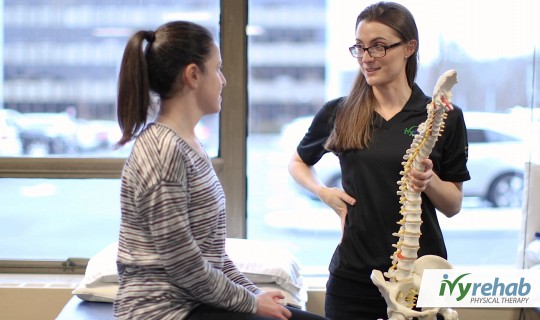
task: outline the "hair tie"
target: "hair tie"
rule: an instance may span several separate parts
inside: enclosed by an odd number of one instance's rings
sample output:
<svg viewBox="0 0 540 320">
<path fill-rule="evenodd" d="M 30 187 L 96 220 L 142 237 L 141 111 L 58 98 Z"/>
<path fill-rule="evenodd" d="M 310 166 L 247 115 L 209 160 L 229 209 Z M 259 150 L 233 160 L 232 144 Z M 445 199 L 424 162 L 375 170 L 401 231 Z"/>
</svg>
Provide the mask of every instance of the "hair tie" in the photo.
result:
<svg viewBox="0 0 540 320">
<path fill-rule="evenodd" d="M 156 37 L 155 36 L 155 32 L 153 31 L 146 31 L 145 36 L 145 38 L 149 44 L 152 44 L 154 41 Z"/>
</svg>

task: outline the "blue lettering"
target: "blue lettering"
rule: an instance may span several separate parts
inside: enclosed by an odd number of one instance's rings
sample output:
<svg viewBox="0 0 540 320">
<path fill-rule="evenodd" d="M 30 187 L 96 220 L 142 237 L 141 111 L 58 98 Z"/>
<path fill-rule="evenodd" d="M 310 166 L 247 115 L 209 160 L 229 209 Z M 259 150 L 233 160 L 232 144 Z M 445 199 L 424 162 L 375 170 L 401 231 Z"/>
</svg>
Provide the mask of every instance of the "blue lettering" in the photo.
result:
<svg viewBox="0 0 540 320">
<path fill-rule="evenodd" d="M 505 291 L 505 284 L 503 283 L 499 283 L 499 277 L 496 277 L 493 286 L 493 291 L 492 295 L 503 295 Z M 497 290 L 500 289 L 500 292 L 501 293 L 497 294 Z"/>
<path fill-rule="evenodd" d="M 531 283 L 525 282 L 525 278 L 521 277 L 519 283 L 515 282 L 507 284 L 500 282 L 500 278 L 496 277 L 492 283 L 461 283 L 460 280 L 468 274 L 463 274 L 461 275 L 453 281 L 448 280 L 448 275 L 445 274 L 441 283 L 439 292 L 439 296 L 443 296 L 448 288 L 449 293 L 451 296 L 457 285 L 458 290 L 458 296 L 455 300 L 460 301 L 466 297 L 470 292 L 471 298 L 471 303 L 478 303 L 480 299 L 485 299 L 482 301 L 498 302 L 498 298 L 486 298 L 492 296 L 526 296 L 532 291 Z M 482 298 L 473 298 L 478 295 L 485 296 Z M 520 298 L 525 299 L 529 298 Z"/>
<path fill-rule="evenodd" d="M 473 286 L 473 290 L 472 295 L 475 296 L 477 295 L 477 289 L 483 284 L 479 283 L 474 283 Z"/>
<path fill-rule="evenodd" d="M 509 296 L 515 296 L 517 292 L 518 283 L 511 283 L 506 287 L 505 294 Z"/>
<path fill-rule="evenodd" d="M 485 284 L 481 285 L 481 294 L 485 296 L 490 296 L 491 294 L 490 290 L 491 291 L 493 287 L 493 285 L 489 283 L 483 283 Z"/>
<path fill-rule="evenodd" d="M 531 290 L 531 287 L 530 283 L 524 283 L 524 277 L 520 278 L 519 289 L 519 295 L 523 296 L 529 294 Z M 522 288 L 526 290 L 523 292 Z"/>
</svg>

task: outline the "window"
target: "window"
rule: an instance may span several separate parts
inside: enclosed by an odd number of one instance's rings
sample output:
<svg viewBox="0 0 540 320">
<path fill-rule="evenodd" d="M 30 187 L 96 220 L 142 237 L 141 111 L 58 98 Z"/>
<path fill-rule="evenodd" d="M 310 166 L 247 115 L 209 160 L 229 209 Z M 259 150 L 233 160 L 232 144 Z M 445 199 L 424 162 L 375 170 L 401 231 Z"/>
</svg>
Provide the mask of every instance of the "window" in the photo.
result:
<svg viewBox="0 0 540 320">
<path fill-rule="evenodd" d="M 469 143 L 490 143 L 497 142 L 514 141 L 518 141 L 518 138 L 513 137 L 497 132 L 491 130 L 473 129 L 469 129 L 467 130 L 469 141 Z"/>
<path fill-rule="evenodd" d="M 116 119 L 116 91 L 119 66 L 128 37 L 138 29 L 154 29 L 167 21 L 181 19 L 193 21 L 204 25 L 214 34 L 216 41 L 220 41 L 220 0 L 190 1 L 88 1 L 69 1 L 61 3 L 45 0 L 25 2 L 5 0 L 2 4 L 3 18 L 1 50 L 4 62 L 0 79 L 2 106 L 0 110 L 0 203 L 0 246 L 5 249 L 0 253 L 0 265 L 10 266 L 9 261 L 62 261 L 75 257 L 89 258 L 109 243 L 117 240 L 120 217 L 119 204 L 119 177 L 124 159 L 129 153 L 129 146 L 115 151 L 112 147 L 119 138 L 120 132 Z M 197 127 L 199 136 L 219 171 L 221 159 L 217 158 L 219 151 L 219 115 L 204 117 Z"/>
<path fill-rule="evenodd" d="M 119 139 L 120 131 L 116 122 L 116 81 L 123 50 L 128 38 L 138 29 L 154 29 L 161 24 L 172 19 L 187 19 L 201 24 L 210 29 L 219 41 L 219 2 L 215 0 L 200 1 L 181 1 L 173 5 L 167 1 L 150 2 L 132 1 L 118 1 L 114 3 L 87 1 L 59 5 L 53 1 L 42 1 L 23 3 L 16 1 L 5 1 L 3 6 L 4 16 L 3 56 L 4 62 L 2 85 L 3 116 L 11 121 L 9 125 L 19 132 L 21 151 L 3 155 L 33 157 L 55 156 L 68 157 L 105 157 L 118 156 L 110 148 Z M 218 130 L 218 116 L 210 116 L 203 119 L 198 127 L 199 136 L 213 157 L 217 155 L 217 140 L 212 140 Z M 126 150 L 117 153 L 121 158 L 127 154 Z"/>
</svg>

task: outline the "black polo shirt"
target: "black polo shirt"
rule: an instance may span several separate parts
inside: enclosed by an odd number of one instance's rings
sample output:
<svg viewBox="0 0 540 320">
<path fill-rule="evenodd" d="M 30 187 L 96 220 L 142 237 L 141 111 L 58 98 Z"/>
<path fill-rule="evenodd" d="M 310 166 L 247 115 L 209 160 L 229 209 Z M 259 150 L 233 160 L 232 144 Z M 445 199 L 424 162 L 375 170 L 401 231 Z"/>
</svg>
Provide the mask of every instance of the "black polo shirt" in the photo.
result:
<svg viewBox="0 0 540 320">
<path fill-rule="evenodd" d="M 374 113 L 376 125 L 374 129 L 372 142 L 368 148 L 361 150 L 351 150 L 338 154 L 342 173 L 342 184 L 345 192 L 356 199 L 356 204 L 349 207 L 342 240 L 336 249 L 330 264 L 330 272 L 341 277 L 355 279 L 364 276 L 369 277 L 373 268 L 385 272 L 391 265 L 390 257 L 396 249 L 392 245 L 399 239 L 391 234 L 399 230 L 397 221 L 401 219 L 397 180 L 401 179 L 403 156 L 411 145 L 417 126 L 427 119 L 426 105 L 432 100 L 424 94 L 418 86 L 414 84 L 411 96 L 401 111 L 388 121 Z M 433 170 L 443 181 L 462 182 L 470 179 L 466 165 L 468 144 L 462 110 L 455 106 L 453 111 L 449 112 L 444 131 L 435 146 L 430 157 L 434 165 Z M 307 165 L 314 165 L 327 151 L 323 146 L 331 131 L 334 117 L 338 104 L 344 98 L 339 98 L 326 103 L 316 115 L 307 133 L 297 148 L 298 154 Z M 422 193 L 422 220 L 419 256 L 430 254 L 447 258 L 447 253 L 433 203 Z"/>
</svg>

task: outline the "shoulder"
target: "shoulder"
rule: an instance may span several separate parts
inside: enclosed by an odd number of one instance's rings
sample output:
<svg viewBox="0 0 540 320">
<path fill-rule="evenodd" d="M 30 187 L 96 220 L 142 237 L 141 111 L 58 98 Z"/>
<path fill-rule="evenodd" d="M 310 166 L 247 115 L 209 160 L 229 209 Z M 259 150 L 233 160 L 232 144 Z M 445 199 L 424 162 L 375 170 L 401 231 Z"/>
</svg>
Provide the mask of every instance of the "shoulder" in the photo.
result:
<svg viewBox="0 0 540 320">
<path fill-rule="evenodd" d="M 404 110 L 411 110 L 418 111 L 424 113 L 426 109 L 427 104 L 431 102 L 431 97 L 426 95 L 425 94 L 419 86 L 415 83 L 412 88 L 412 91 L 411 96 L 407 102 L 404 108 Z"/>
<path fill-rule="evenodd" d="M 166 161 L 182 150 L 179 137 L 170 129 L 168 127 L 158 124 L 151 124 L 143 130 L 137 139 L 133 150 L 138 154 L 144 153 L 145 157 L 155 158 L 156 161 Z"/>
<path fill-rule="evenodd" d="M 463 111 L 459 106 L 452 104 L 453 108 L 453 109 L 447 112 L 447 117 L 446 121 L 447 125 L 456 126 L 465 126 L 464 116 Z"/>
<path fill-rule="evenodd" d="M 327 110 L 329 111 L 335 109 L 344 101 L 346 97 L 345 96 L 341 96 L 343 97 L 340 97 L 326 101 L 321 109 L 322 110 Z"/>
<path fill-rule="evenodd" d="M 159 181 L 160 180 L 178 179 L 180 175 L 184 177 L 187 166 L 186 162 L 189 158 L 186 153 L 178 136 L 170 129 L 164 126 L 151 124 L 143 130 L 136 140 L 130 156 L 126 162 L 126 167 L 129 167 L 139 175 L 144 175 L 146 179 Z M 176 177 L 172 179 L 171 175 Z"/>
<path fill-rule="evenodd" d="M 336 113 L 339 108 L 339 107 L 345 99 L 345 97 L 339 97 L 334 99 L 326 101 L 322 107 L 317 113 L 315 116 L 315 121 L 317 122 L 321 122 L 323 121 L 327 123 L 331 123 L 335 117 Z"/>
</svg>

